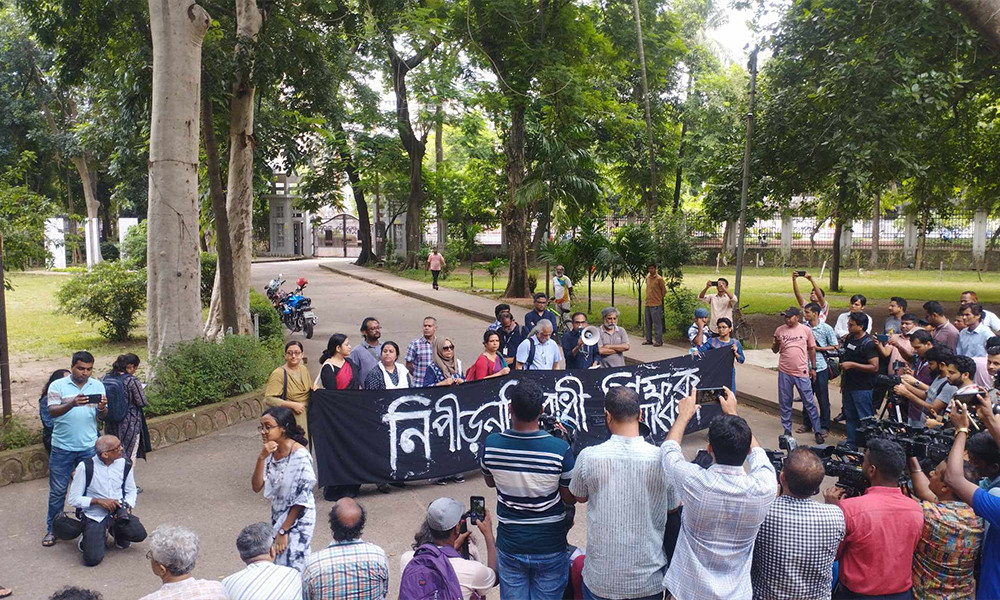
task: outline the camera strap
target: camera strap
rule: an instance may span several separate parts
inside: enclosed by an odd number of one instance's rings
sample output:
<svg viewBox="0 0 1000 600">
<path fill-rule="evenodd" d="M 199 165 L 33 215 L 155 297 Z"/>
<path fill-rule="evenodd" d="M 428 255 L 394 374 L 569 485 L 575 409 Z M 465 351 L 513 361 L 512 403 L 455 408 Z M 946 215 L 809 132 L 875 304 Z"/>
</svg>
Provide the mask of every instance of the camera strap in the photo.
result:
<svg viewBox="0 0 1000 600">
<path fill-rule="evenodd" d="M 83 462 L 85 467 L 85 485 L 81 496 L 87 496 L 88 491 L 94 475 L 94 465 L 93 461 L 98 458 L 96 456 Z M 124 466 L 121 490 L 121 502 L 124 503 L 125 497 L 125 489 L 127 481 L 127 477 L 130 472 L 132 465 L 126 461 Z M 82 510 L 77 508 L 77 514 L 78 518 L 82 518 Z"/>
</svg>

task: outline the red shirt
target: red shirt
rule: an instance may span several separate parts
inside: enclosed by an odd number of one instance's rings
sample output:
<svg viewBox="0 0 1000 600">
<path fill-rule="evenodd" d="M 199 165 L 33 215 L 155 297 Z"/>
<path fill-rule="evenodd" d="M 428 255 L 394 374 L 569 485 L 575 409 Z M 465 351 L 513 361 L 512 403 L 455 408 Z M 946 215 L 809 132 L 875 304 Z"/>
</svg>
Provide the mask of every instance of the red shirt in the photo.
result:
<svg viewBox="0 0 1000 600">
<path fill-rule="evenodd" d="M 837 557 L 840 562 L 839 579 L 852 593 L 868 595 L 884 595 L 904 592 L 912 587 L 912 572 L 913 556 L 922 533 L 924 517 L 920 504 L 905 496 L 898 488 L 875 486 L 868 489 L 863 496 L 841 500 L 840 507 L 845 517 L 846 533 L 839 547 Z"/>
<path fill-rule="evenodd" d="M 336 379 L 337 389 L 340 390 L 347 389 L 352 381 L 353 375 L 351 364 L 345 360 L 344 364 L 336 374 Z"/>
<path fill-rule="evenodd" d="M 481 380 L 503 369 L 505 365 L 502 357 L 498 352 L 496 360 L 491 362 L 485 354 L 481 354 L 477 360 L 466 373 L 466 381 L 472 381 Z"/>
</svg>

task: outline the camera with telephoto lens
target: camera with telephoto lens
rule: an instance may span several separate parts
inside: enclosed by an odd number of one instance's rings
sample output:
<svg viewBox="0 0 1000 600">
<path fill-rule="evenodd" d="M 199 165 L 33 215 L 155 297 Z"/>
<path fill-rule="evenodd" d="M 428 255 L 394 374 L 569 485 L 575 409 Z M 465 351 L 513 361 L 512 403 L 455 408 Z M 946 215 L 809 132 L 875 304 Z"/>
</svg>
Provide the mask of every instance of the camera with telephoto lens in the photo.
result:
<svg viewBox="0 0 1000 600">
<path fill-rule="evenodd" d="M 114 519 L 118 524 L 123 525 L 128 525 L 131 519 L 131 516 L 128 505 L 123 503 L 117 509 L 114 514 Z"/>
<path fill-rule="evenodd" d="M 845 490 L 848 497 L 858 496 L 864 493 L 869 485 L 863 474 L 862 465 L 864 458 L 864 454 L 855 450 L 844 444 L 835 446 L 831 445 L 815 446 L 810 449 L 819 456 L 823 462 L 825 475 L 837 478 L 836 486 Z"/>
<path fill-rule="evenodd" d="M 875 384 L 875 387 L 881 389 L 886 389 L 890 390 L 897 385 L 901 385 L 903 382 L 900 376 L 898 375 L 878 374 Z"/>
<path fill-rule="evenodd" d="M 567 421 L 559 418 L 547 412 L 543 412 L 538 419 L 539 428 L 553 436 L 566 441 L 572 449 L 574 445 L 576 434 L 576 427 Z"/>
<path fill-rule="evenodd" d="M 914 457 L 920 460 L 929 460 L 935 465 L 947 458 L 954 440 L 954 432 L 953 428 L 934 429 L 923 427 L 913 427 L 905 424 L 887 420 L 880 421 L 873 417 L 868 417 L 861 420 L 856 435 L 856 439 L 859 447 L 867 447 L 871 440 L 878 439 L 888 440 L 897 443 L 908 457 Z"/>
</svg>

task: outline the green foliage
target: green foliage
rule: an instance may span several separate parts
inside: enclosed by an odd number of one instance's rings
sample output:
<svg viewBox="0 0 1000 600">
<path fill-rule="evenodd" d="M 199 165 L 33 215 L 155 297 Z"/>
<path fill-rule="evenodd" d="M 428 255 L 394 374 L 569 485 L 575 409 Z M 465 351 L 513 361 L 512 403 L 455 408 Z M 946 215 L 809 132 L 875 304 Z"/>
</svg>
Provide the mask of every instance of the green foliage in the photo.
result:
<svg viewBox="0 0 1000 600">
<path fill-rule="evenodd" d="M 0 451 L 27 447 L 41 442 L 41 431 L 33 430 L 23 423 L 21 419 L 14 415 L 10 420 L 5 423 L 0 424 Z"/>
<path fill-rule="evenodd" d="M 485 264 L 485 267 L 491 279 L 491 291 L 495 293 L 495 280 L 500 275 L 506 264 L 505 260 L 499 257 L 495 257 Z"/>
<path fill-rule="evenodd" d="M 696 294 L 688 288 L 674 288 L 666 295 L 664 301 L 664 317 L 666 325 L 666 329 L 678 333 L 683 339 L 687 340 L 687 332 L 694 319 L 694 310 L 700 305 Z"/>
<path fill-rule="evenodd" d="M 130 270 L 120 262 L 103 262 L 97 264 L 88 272 L 75 276 L 64 284 L 56 294 L 62 311 L 96 323 L 102 323 L 100 334 L 107 339 L 114 341 L 123 341 L 129 339 L 130 332 L 135 327 L 137 318 L 146 306 L 146 269 Z"/>
<path fill-rule="evenodd" d="M 120 256 L 118 245 L 110 241 L 100 242 L 100 249 L 102 258 L 107 261 L 114 261 L 119 260 Z"/>
<path fill-rule="evenodd" d="M 210 303 L 213 290 L 218 258 L 216 255 L 208 252 L 202 252 L 200 255 L 200 268 L 201 272 L 200 287 L 200 293 L 202 305 L 207 307 Z"/>
<path fill-rule="evenodd" d="M 145 268 L 147 260 L 147 231 L 148 221 L 144 220 L 128 229 L 121 245 L 121 257 L 133 268 Z"/>
<path fill-rule="evenodd" d="M 673 213 L 666 210 L 660 210 L 652 222 L 652 233 L 655 250 L 655 262 L 658 266 L 669 290 L 676 290 L 682 283 L 683 278 L 682 267 L 694 261 L 697 257 L 697 252 L 691 244 L 682 213 Z"/>
<path fill-rule="evenodd" d="M 271 339 L 273 338 L 283 341 L 284 337 L 283 327 L 278 312 L 264 294 L 254 289 L 250 290 L 250 311 L 251 315 L 258 315 L 259 321 L 259 335 L 261 340 Z"/>
<path fill-rule="evenodd" d="M 45 219 L 53 213 L 55 208 L 48 199 L 31 191 L 27 185 L 28 175 L 35 162 L 35 155 L 29 151 L 19 154 L 18 162 L 0 173 L 0 241 L 2 245 L 4 268 L 9 271 L 26 269 L 31 263 L 44 263 L 47 257 L 44 245 L 44 235 Z M 6 289 L 11 289 L 10 283 L 5 274 L 2 284 Z"/>
<path fill-rule="evenodd" d="M 230 335 L 218 343 L 199 339 L 182 343 L 162 355 L 154 362 L 156 377 L 146 390 L 149 405 L 145 410 L 147 417 L 184 411 L 203 405 L 218 402 L 228 397 L 249 392 L 262 386 L 273 369 L 280 364 L 283 344 L 281 338 L 271 337 L 257 341 L 251 336 Z"/>
<path fill-rule="evenodd" d="M 586 267 L 574 240 L 556 240 L 544 240 L 538 249 L 537 258 L 553 265 L 563 265 L 566 274 L 572 281 L 577 282 L 586 274 Z"/>
</svg>

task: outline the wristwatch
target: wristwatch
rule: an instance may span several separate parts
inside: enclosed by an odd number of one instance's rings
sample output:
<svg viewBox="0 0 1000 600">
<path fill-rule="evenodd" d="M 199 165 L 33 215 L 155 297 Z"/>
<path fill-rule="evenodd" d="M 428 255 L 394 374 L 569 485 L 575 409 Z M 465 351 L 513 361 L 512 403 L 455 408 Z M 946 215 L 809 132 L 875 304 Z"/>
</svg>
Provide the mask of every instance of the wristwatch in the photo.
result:
<svg viewBox="0 0 1000 600">
<path fill-rule="evenodd" d="M 288 532 L 283 528 L 279 528 L 278 533 L 279 536 L 286 536 Z"/>
<path fill-rule="evenodd" d="M 968 434 L 969 432 L 969 428 L 965 427 L 961 427 L 963 428 L 959 428 L 956 430 L 956 434 L 959 433 L 963 433 Z"/>
</svg>

